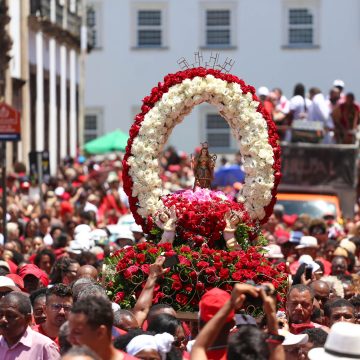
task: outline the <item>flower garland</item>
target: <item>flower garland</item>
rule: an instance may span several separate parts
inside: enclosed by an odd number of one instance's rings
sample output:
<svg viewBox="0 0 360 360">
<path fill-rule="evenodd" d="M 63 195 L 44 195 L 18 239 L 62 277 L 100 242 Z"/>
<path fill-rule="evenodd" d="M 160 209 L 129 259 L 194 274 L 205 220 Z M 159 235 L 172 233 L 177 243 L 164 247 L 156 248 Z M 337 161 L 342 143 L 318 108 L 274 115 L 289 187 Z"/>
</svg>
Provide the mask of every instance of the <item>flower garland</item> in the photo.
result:
<svg viewBox="0 0 360 360">
<path fill-rule="evenodd" d="M 192 249 L 188 246 L 173 247 L 169 243 L 158 246 L 150 243 L 144 243 L 119 250 L 107 259 L 106 286 L 108 294 L 112 300 L 120 304 L 121 308 L 133 308 L 144 286 L 150 271 L 150 265 L 163 251 L 165 256 L 170 256 L 177 253 L 180 261 L 175 267 L 167 269 L 163 277 L 159 279 L 155 287 L 153 303 L 168 303 L 177 311 L 198 311 L 198 305 L 203 293 L 215 287 L 231 292 L 234 283 L 251 280 L 257 283 L 271 282 L 276 290 L 278 306 L 282 308 L 287 288 L 287 276 L 285 272 L 285 264 L 272 265 L 263 255 L 258 252 L 258 248 L 251 246 L 247 250 L 231 251 L 217 250 L 204 246 L 197 251 Z"/>
<path fill-rule="evenodd" d="M 174 127 L 181 122 L 186 115 L 190 113 L 193 107 L 203 102 L 207 102 L 217 107 L 220 113 L 230 125 L 233 134 L 239 142 L 239 148 L 244 160 L 245 182 L 237 200 L 243 204 L 252 221 L 264 223 L 270 215 L 276 200 L 276 190 L 281 177 L 280 168 L 280 148 L 274 123 L 257 98 L 253 87 L 247 85 L 237 77 L 229 74 L 224 74 L 217 70 L 207 69 L 199 67 L 167 75 L 162 83 L 152 89 L 150 96 L 144 98 L 141 112 L 135 117 L 135 121 L 130 130 L 130 136 L 123 162 L 123 175 L 124 189 L 129 197 L 130 208 L 137 223 L 147 229 L 146 222 L 149 216 L 153 216 L 164 207 L 158 158 Z"/>
</svg>

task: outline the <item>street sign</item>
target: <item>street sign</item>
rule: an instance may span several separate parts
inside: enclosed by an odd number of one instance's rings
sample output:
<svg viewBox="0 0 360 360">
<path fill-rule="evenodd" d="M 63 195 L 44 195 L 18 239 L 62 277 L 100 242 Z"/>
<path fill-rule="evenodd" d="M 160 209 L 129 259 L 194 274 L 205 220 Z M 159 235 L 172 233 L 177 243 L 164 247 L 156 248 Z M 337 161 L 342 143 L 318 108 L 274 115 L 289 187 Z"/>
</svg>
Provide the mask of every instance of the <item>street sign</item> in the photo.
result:
<svg viewBox="0 0 360 360">
<path fill-rule="evenodd" d="M 15 109 L 7 104 L 3 102 L 0 105 L 0 141 L 19 141 L 21 136 L 20 119 L 20 113 Z"/>
</svg>

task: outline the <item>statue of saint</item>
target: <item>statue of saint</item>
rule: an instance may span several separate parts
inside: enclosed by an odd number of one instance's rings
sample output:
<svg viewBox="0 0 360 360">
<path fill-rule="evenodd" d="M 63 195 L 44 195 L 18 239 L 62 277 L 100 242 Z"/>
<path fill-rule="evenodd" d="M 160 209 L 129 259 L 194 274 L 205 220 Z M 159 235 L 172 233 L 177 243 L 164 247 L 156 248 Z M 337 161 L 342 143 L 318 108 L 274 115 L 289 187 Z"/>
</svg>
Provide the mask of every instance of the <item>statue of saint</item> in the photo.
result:
<svg viewBox="0 0 360 360">
<path fill-rule="evenodd" d="M 208 147 L 208 143 L 206 142 L 201 144 L 202 146 L 199 155 L 195 156 L 195 158 L 192 154 L 191 160 L 194 171 L 195 178 L 194 189 L 197 187 L 206 188 L 211 188 L 211 183 L 213 179 L 214 168 L 215 166 L 217 155 L 213 154 L 209 154 Z"/>
</svg>

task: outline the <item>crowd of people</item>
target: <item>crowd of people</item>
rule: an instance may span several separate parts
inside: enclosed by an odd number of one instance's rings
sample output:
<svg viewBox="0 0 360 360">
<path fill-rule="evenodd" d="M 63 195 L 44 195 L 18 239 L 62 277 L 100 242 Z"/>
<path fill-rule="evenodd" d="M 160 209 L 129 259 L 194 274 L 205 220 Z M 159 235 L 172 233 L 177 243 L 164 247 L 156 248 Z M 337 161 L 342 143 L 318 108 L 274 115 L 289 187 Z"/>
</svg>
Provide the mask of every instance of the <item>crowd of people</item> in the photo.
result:
<svg viewBox="0 0 360 360">
<path fill-rule="evenodd" d="M 345 93 L 345 83 L 341 80 L 335 80 L 326 97 L 318 87 L 310 88 L 307 96 L 305 87 L 301 82 L 295 85 L 292 97 L 289 99 L 285 96 L 280 88 L 276 88 L 271 91 L 265 86 L 260 87 L 257 91 L 259 97 L 265 108 L 271 115 L 278 127 L 278 131 L 281 139 L 287 141 L 299 141 L 304 140 L 305 135 L 307 142 L 320 142 L 328 144 L 354 144 L 357 140 L 358 128 L 360 124 L 360 106 L 355 100 L 355 95 L 350 92 Z"/>
<path fill-rule="evenodd" d="M 273 214 L 262 230 L 268 242 L 264 254 L 274 265 L 283 262 L 289 275 L 289 286 L 285 304 L 277 304 L 271 284 L 234 284 L 232 294 L 216 288 L 205 293 L 199 304 L 199 313 L 195 320 L 183 318 L 168 304 L 152 304 L 152 296 L 157 280 L 164 272 L 164 257 L 159 257 L 150 267 L 148 279 L 133 309 L 123 309 L 108 298 L 101 274 L 104 258 L 122 247 L 146 241 L 146 236 L 129 212 L 127 197 L 122 188 L 122 166 L 120 157 L 115 155 L 99 160 L 80 158 L 65 160 L 57 176 L 46 179 L 41 192 L 25 175 L 21 164 L 15 165 L 15 172 L 7 176 L 7 200 L 6 227 L 0 225 L 0 359 L 129 359 L 136 358 L 145 360 L 182 359 L 315 359 L 359 358 L 360 351 L 360 216 L 341 221 L 330 214 L 321 219 L 312 219 L 306 214 L 299 216 L 286 214 L 282 206 L 276 205 Z M 164 189 L 170 192 L 193 186 L 194 178 L 189 156 L 170 147 L 165 151 L 160 159 Z M 259 312 L 241 311 L 254 297 L 257 301 Z"/>
</svg>

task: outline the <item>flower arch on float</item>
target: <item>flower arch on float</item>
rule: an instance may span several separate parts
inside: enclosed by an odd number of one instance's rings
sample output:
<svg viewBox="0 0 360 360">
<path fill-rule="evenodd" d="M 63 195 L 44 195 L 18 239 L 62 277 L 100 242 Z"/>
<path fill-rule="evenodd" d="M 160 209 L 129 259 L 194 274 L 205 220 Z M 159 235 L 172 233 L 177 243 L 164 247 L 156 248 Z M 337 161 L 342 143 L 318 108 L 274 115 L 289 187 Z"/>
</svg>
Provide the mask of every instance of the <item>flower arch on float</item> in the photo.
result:
<svg viewBox="0 0 360 360">
<path fill-rule="evenodd" d="M 272 212 L 276 199 L 276 191 L 281 177 L 280 168 L 280 147 L 275 125 L 255 94 L 255 89 L 234 75 L 221 73 L 217 70 L 199 67 L 167 75 L 162 83 L 152 89 L 151 94 L 143 99 L 143 105 L 130 130 L 130 136 L 123 161 L 123 175 L 124 189 L 129 198 L 130 208 L 137 223 L 141 225 L 146 229 L 147 218 L 154 215 L 165 206 L 161 199 L 163 193 L 158 158 L 174 127 L 182 122 L 183 118 L 190 113 L 194 106 L 207 102 L 217 107 L 218 111 L 229 124 L 234 137 L 238 140 L 240 152 L 244 159 L 245 181 L 244 185 L 236 200 L 244 204 L 245 209 L 253 222 L 265 223 Z"/>
</svg>

